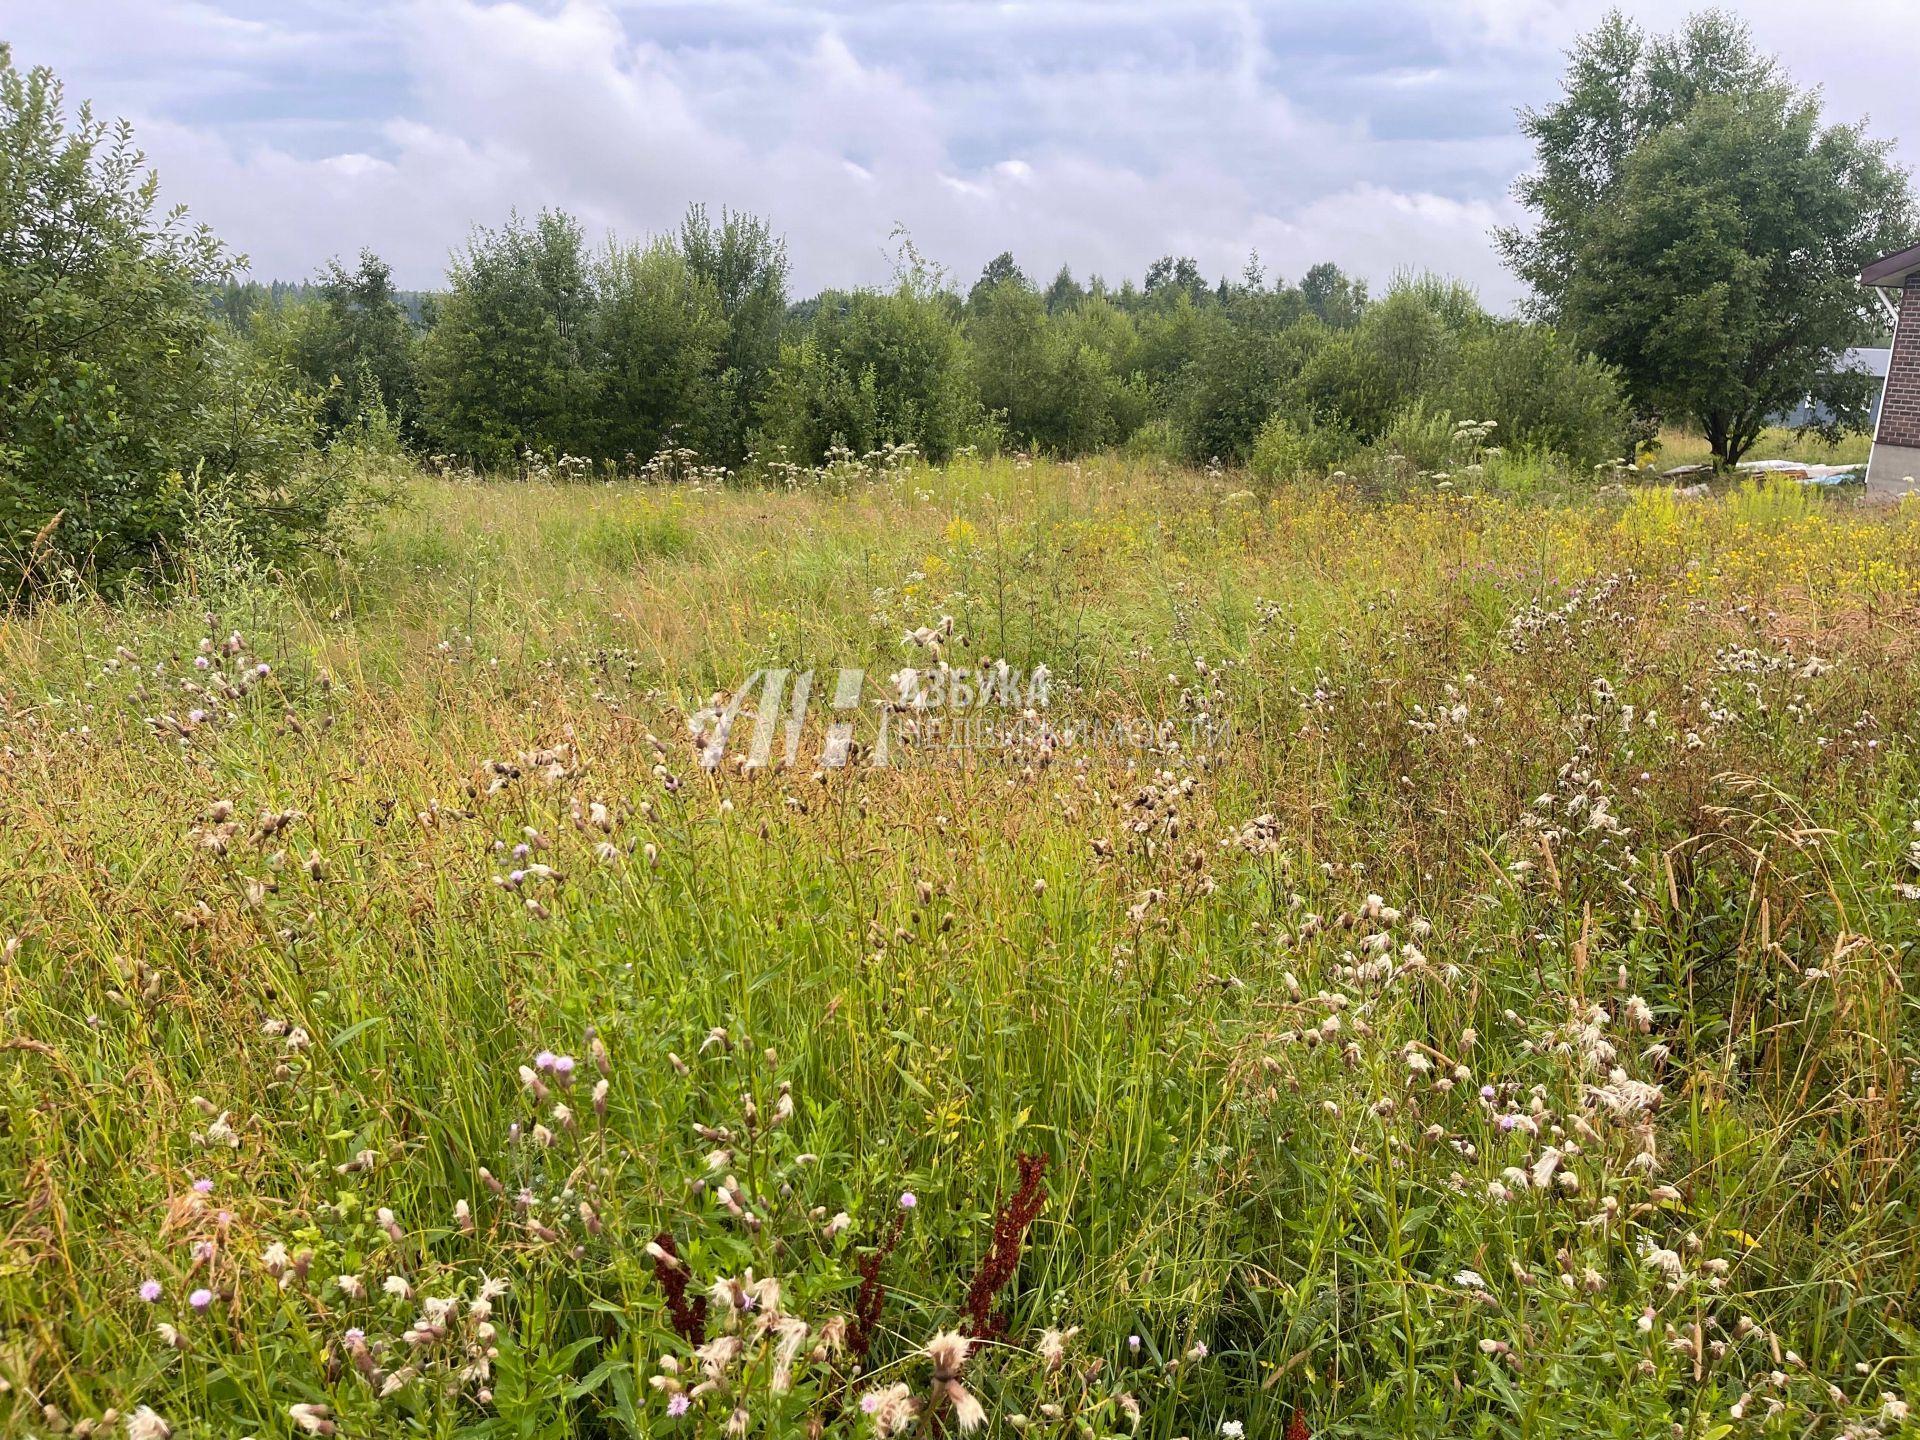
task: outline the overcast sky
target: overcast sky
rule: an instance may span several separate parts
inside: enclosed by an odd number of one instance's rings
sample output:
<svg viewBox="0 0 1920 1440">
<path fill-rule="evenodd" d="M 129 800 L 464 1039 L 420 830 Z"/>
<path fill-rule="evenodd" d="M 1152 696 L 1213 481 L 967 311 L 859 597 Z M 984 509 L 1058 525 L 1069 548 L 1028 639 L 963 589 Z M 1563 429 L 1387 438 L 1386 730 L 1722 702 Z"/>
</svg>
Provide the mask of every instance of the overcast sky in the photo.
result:
<svg viewBox="0 0 1920 1440">
<path fill-rule="evenodd" d="M 470 225 L 553 204 L 575 212 L 594 236 L 669 229 L 691 200 L 753 209 L 788 237 L 796 292 L 886 278 L 888 232 L 904 223 L 922 250 L 968 280 L 1003 247 L 1043 281 L 1062 263 L 1118 281 L 1166 251 L 1195 255 L 1209 277 L 1241 271 L 1250 250 L 1289 278 L 1324 258 L 1381 283 L 1398 268 L 1427 267 L 1463 277 L 1500 308 L 1517 295 L 1489 245 L 1488 229 L 1514 216 L 1508 186 L 1530 160 L 1512 112 L 1552 98 L 1567 44 L 1607 7 L 1573 0 L 1356 0 L 1241 3 L 1033 0 L 1029 3 L 685 0 L 10 0 L 0 28 L 20 64 L 48 64 L 102 113 L 132 118 L 169 201 L 183 202 L 250 258 L 256 278 L 304 278 L 329 257 L 370 246 L 393 262 L 402 285 L 432 287 Z M 1920 87 L 1912 0 L 1750 0 L 1732 5 L 1802 83 L 1824 85 L 1830 114 L 1899 141 L 1904 164 L 1920 159 Z M 1626 8 L 1653 28 L 1669 28 L 1692 7 L 1680 0 L 1646 0 Z"/>
</svg>

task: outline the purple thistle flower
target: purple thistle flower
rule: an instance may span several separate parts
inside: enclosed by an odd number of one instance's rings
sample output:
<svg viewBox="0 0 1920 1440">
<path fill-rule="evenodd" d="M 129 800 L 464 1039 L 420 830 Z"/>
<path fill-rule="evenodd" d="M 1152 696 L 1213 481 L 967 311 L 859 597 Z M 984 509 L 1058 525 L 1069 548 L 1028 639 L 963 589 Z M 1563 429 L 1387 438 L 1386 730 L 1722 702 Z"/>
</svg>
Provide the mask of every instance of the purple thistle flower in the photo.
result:
<svg viewBox="0 0 1920 1440">
<path fill-rule="evenodd" d="M 152 1279 L 147 1279 L 137 1288 L 140 1299 L 149 1304 L 157 1302 L 163 1294 L 163 1289 L 159 1281 Z"/>
<path fill-rule="evenodd" d="M 195 1179 L 192 1183 L 192 1188 L 197 1194 L 206 1195 L 212 1193 L 215 1184 L 211 1178 L 202 1177 Z"/>
<path fill-rule="evenodd" d="M 913 1191 L 905 1191 L 900 1195 L 898 1203 L 900 1210 L 912 1210 L 918 1205 L 918 1199 Z"/>
<path fill-rule="evenodd" d="M 205 1312 L 212 1304 L 214 1297 L 209 1289 L 202 1287 L 194 1290 L 188 1298 L 190 1306 L 197 1312 Z"/>
<path fill-rule="evenodd" d="M 557 1058 L 553 1052 L 543 1049 L 534 1056 L 534 1069 L 543 1072 L 551 1072 L 556 1064 Z"/>
<path fill-rule="evenodd" d="M 668 1400 L 667 1411 L 670 1416 L 678 1417 L 686 1414 L 690 1408 L 690 1401 L 685 1393 L 676 1393 Z"/>
</svg>

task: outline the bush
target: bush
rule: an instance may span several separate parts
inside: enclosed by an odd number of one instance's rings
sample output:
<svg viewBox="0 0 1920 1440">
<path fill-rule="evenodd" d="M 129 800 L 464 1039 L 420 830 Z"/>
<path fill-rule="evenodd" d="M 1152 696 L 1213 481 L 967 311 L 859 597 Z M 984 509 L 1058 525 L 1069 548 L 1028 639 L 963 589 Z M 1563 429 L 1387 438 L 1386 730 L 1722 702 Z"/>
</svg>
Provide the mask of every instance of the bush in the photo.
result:
<svg viewBox="0 0 1920 1440">
<path fill-rule="evenodd" d="M 986 418 L 966 369 L 966 343 L 959 327 L 956 298 L 921 277 L 908 276 L 892 292 L 860 291 L 822 297 L 805 338 L 783 346 L 762 411 L 759 447 L 807 464 L 819 464 L 835 446 L 863 455 L 892 446 L 912 446 L 930 460 L 943 460 L 980 437 Z"/>
<path fill-rule="evenodd" d="M 1254 445 L 1248 468 L 1257 479 L 1270 484 L 1298 479 L 1310 468 L 1308 439 L 1287 417 L 1275 415 L 1262 426 Z"/>
<path fill-rule="evenodd" d="M 1262 428 L 1281 396 L 1321 350 L 1328 332 L 1316 321 L 1300 323 L 1274 332 L 1232 323 L 1225 315 L 1213 311 L 1180 387 L 1179 424 L 1189 459 L 1204 461 L 1216 458 L 1237 462 L 1247 461 Z"/>
<path fill-rule="evenodd" d="M 1425 397 L 1418 397 L 1398 411 L 1376 442 L 1376 449 L 1388 456 L 1399 456 L 1418 470 L 1445 472 L 1460 460 L 1456 448 L 1457 429 L 1452 417 L 1447 411 L 1435 408 Z"/>
<path fill-rule="evenodd" d="M 9 587 L 34 586 L 69 568 L 111 585 L 177 556 L 196 514 L 211 505 L 232 517 L 239 536 L 263 558 L 282 559 L 327 533 L 334 510 L 352 488 L 325 458 L 313 455 L 313 410 L 293 394 L 287 372 L 225 334 L 200 292 L 230 276 L 235 262 L 205 227 L 189 227 L 180 210 L 155 218 L 157 187 L 124 122 L 108 127 L 83 106 L 69 127 L 61 85 L 45 68 L 21 73 L 0 45 L 0 566 L 10 573 Z"/>
<path fill-rule="evenodd" d="M 1502 321 L 1483 333 L 1464 339 L 1448 363 L 1446 378 L 1435 387 L 1434 403 L 1456 415 L 1497 420 L 1501 444 L 1553 453 L 1583 469 L 1617 456 L 1628 430 L 1628 407 L 1614 371 L 1591 356 L 1578 351 L 1550 328 Z"/>
</svg>

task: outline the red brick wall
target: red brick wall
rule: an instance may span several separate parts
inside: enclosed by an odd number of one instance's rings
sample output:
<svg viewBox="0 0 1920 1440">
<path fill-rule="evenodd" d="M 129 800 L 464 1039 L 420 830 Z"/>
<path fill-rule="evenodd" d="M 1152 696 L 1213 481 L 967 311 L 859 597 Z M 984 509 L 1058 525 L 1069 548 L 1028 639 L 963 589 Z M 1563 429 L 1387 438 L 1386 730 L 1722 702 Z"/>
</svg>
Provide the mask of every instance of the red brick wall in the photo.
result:
<svg viewBox="0 0 1920 1440">
<path fill-rule="evenodd" d="M 1907 447 L 1920 447 L 1920 272 L 1908 277 L 1904 286 L 1882 410 L 1875 438 L 1879 443 Z"/>
</svg>

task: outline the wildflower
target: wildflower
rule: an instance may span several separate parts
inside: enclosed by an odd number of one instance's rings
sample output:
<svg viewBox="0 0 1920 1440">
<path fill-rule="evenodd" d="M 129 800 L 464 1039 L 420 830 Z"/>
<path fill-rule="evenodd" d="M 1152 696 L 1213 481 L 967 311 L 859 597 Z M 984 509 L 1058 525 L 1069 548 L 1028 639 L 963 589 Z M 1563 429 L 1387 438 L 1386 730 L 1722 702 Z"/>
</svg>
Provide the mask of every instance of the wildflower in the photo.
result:
<svg viewBox="0 0 1920 1440">
<path fill-rule="evenodd" d="M 861 1397 L 860 1409 L 873 1420 L 876 1436 L 881 1440 L 888 1440 L 904 1432 L 912 1423 L 920 1408 L 919 1403 L 910 1393 L 907 1384 L 897 1383 L 882 1389 L 870 1391 Z"/>
<path fill-rule="evenodd" d="M 172 1433 L 169 1423 L 146 1405 L 141 1405 L 124 1420 L 124 1432 L 127 1440 L 168 1440 Z"/>
<path fill-rule="evenodd" d="M 1196 1342 L 1187 1353 L 1187 1359 L 1197 1361 L 1205 1359 L 1209 1353 L 1208 1348 L 1204 1342 Z"/>
<path fill-rule="evenodd" d="M 673 1394 L 669 1399 L 667 1405 L 667 1412 L 669 1416 L 676 1417 L 684 1416 L 691 1407 L 691 1402 L 685 1392 Z"/>
<path fill-rule="evenodd" d="M 967 1362 L 971 1342 L 958 1332 L 938 1332 L 921 1352 L 931 1361 L 934 1373 L 933 1394 L 935 1398 L 944 1395 L 952 1407 L 962 1433 L 971 1431 L 985 1422 L 985 1409 L 957 1378 Z"/>
<path fill-rule="evenodd" d="M 379 1392 L 379 1397 L 383 1399 L 388 1398 L 402 1390 L 416 1378 L 419 1373 L 415 1366 L 409 1365 L 397 1370 L 387 1377 Z"/>
<path fill-rule="evenodd" d="M 1240 1440 L 1244 1435 L 1245 1431 L 1243 1422 L 1236 1420 L 1226 1420 L 1220 1424 L 1220 1434 L 1230 1440 Z"/>
<path fill-rule="evenodd" d="M 775 1394 L 785 1393 L 791 1388 L 793 1367 L 808 1336 L 808 1324 L 796 1316 L 781 1316 L 773 1326 L 780 1339 L 775 1351 L 770 1387 Z"/>
<path fill-rule="evenodd" d="M 1644 1253 L 1644 1259 L 1649 1266 L 1658 1270 L 1669 1280 L 1676 1282 L 1682 1278 L 1684 1272 L 1682 1259 L 1675 1251 L 1655 1246 L 1649 1246 Z"/>
<path fill-rule="evenodd" d="M 913 1191 L 905 1191 L 900 1196 L 898 1201 L 899 1209 L 912 1211 L 917 1205 L 919 1200 Z"/>
<path fill-rule="evenodd" d="M 157 1302 L 162 1296 L 163 1288 L 159 1280 L 149 1279 L 139 1285 L 138 1292 L 140 1299 L 149 1304 Z"/>
<path fill-rule="evenodd" d="M 363 1298 L 365 1294 L 365 1285 L 360 1276 L 352 1274 L 341 1274 L 336 1276 L 334 1282 L 336 1286 L 347 1298 L 355 1300 Z"/>
<path fill-rule="evenodd" d="M 1454 1276 L 1454 1283 L 1464 1289 L 1475 1290 L 1484 1290 L 1488 1287 L 1486 1281 L 1475 1271 L 1468 1269 L 1463 1269 Z"/>
<path fill-rule="evenodd" d="M 992 1238 L 987 1253 L 970 1283 L 964 1304 L 973 1336 L 990 1339 L 1005 1332 L 1005 1319 L 992 1314 L 992 1302 L 1016 1272 L 1026 1232 L 1048 1197 L 1043 1181 L 1048 1162 L 1047 1155 L 1018 1154 L 1016 1161 L 1019 1182 L 1013 1194 L 996 1209 Z"/>
<path fill-rule="evenodd" d="M 223 1111 L 210 1122 L 202 1138 L 204 1144 L 210 1147 L 222 1145 L 232 1149 L 238 1149 L 240 1144 L 239 1136 L 230 1123 L 230 1112 Z"/>
<path fill-rule="evenodd" d="M 203 1313 L 209 1309 L 214 1299 L 213 1293 L 205 1287 L 200 1287 L 192 1291 L 188 1298 L 189 1304 L 194 1311 Z"/>
<path fill-rule="evenodd" d="M 694 1356 L 700 1364 L 703 1374 L 710 1383 L 719 1384 L 742 1349 L 742 1340 L 735 1334 L 723 1334 L 697 1348 Z"/>
<path fill-rule="evenodd" d="M 1037 1352 L 1049 1373 L 1058 1370 L 1065 1361 L 1065 1341 L 1078 1332 L 1078 1326 L 1063 1332 L 1056 1328 L 1044 1329 L 1037 1344 Z"/>
<path fill-rule="evenodd" d="M 1137 1355 L 1140 1350 L 1142 1342 L 1141 1337 L 1137 1334 L 1130 1334 L 1127 1341 L 1127 1345 L 1130 1353 Z"/>
<path fill-rule="evenodd" d="M 212 1193 L 215 1184 L 211 1178 L 202 1177 L 194 1180 L 191 1187 L 194 1192 L 203 1196 Z"/>
<path fill-rule="evenodd" d="M 412 1289 L 409 1283 L 404 1277 L 397 1274 L 389 1274 L 383 1282 L 383 1289 L 386 1294 L 395 1298 L 404 1299 L 410 1298 L 412 1294 Z"/>
<path fill-rule="evenodd" d="M 851 1219 L 847 1212 L 837 1212 L 827 1223 L 823 1232 L 825 1238 L 832 1239 L 843 1233 L 851 1227 Z"/>
</svg>

